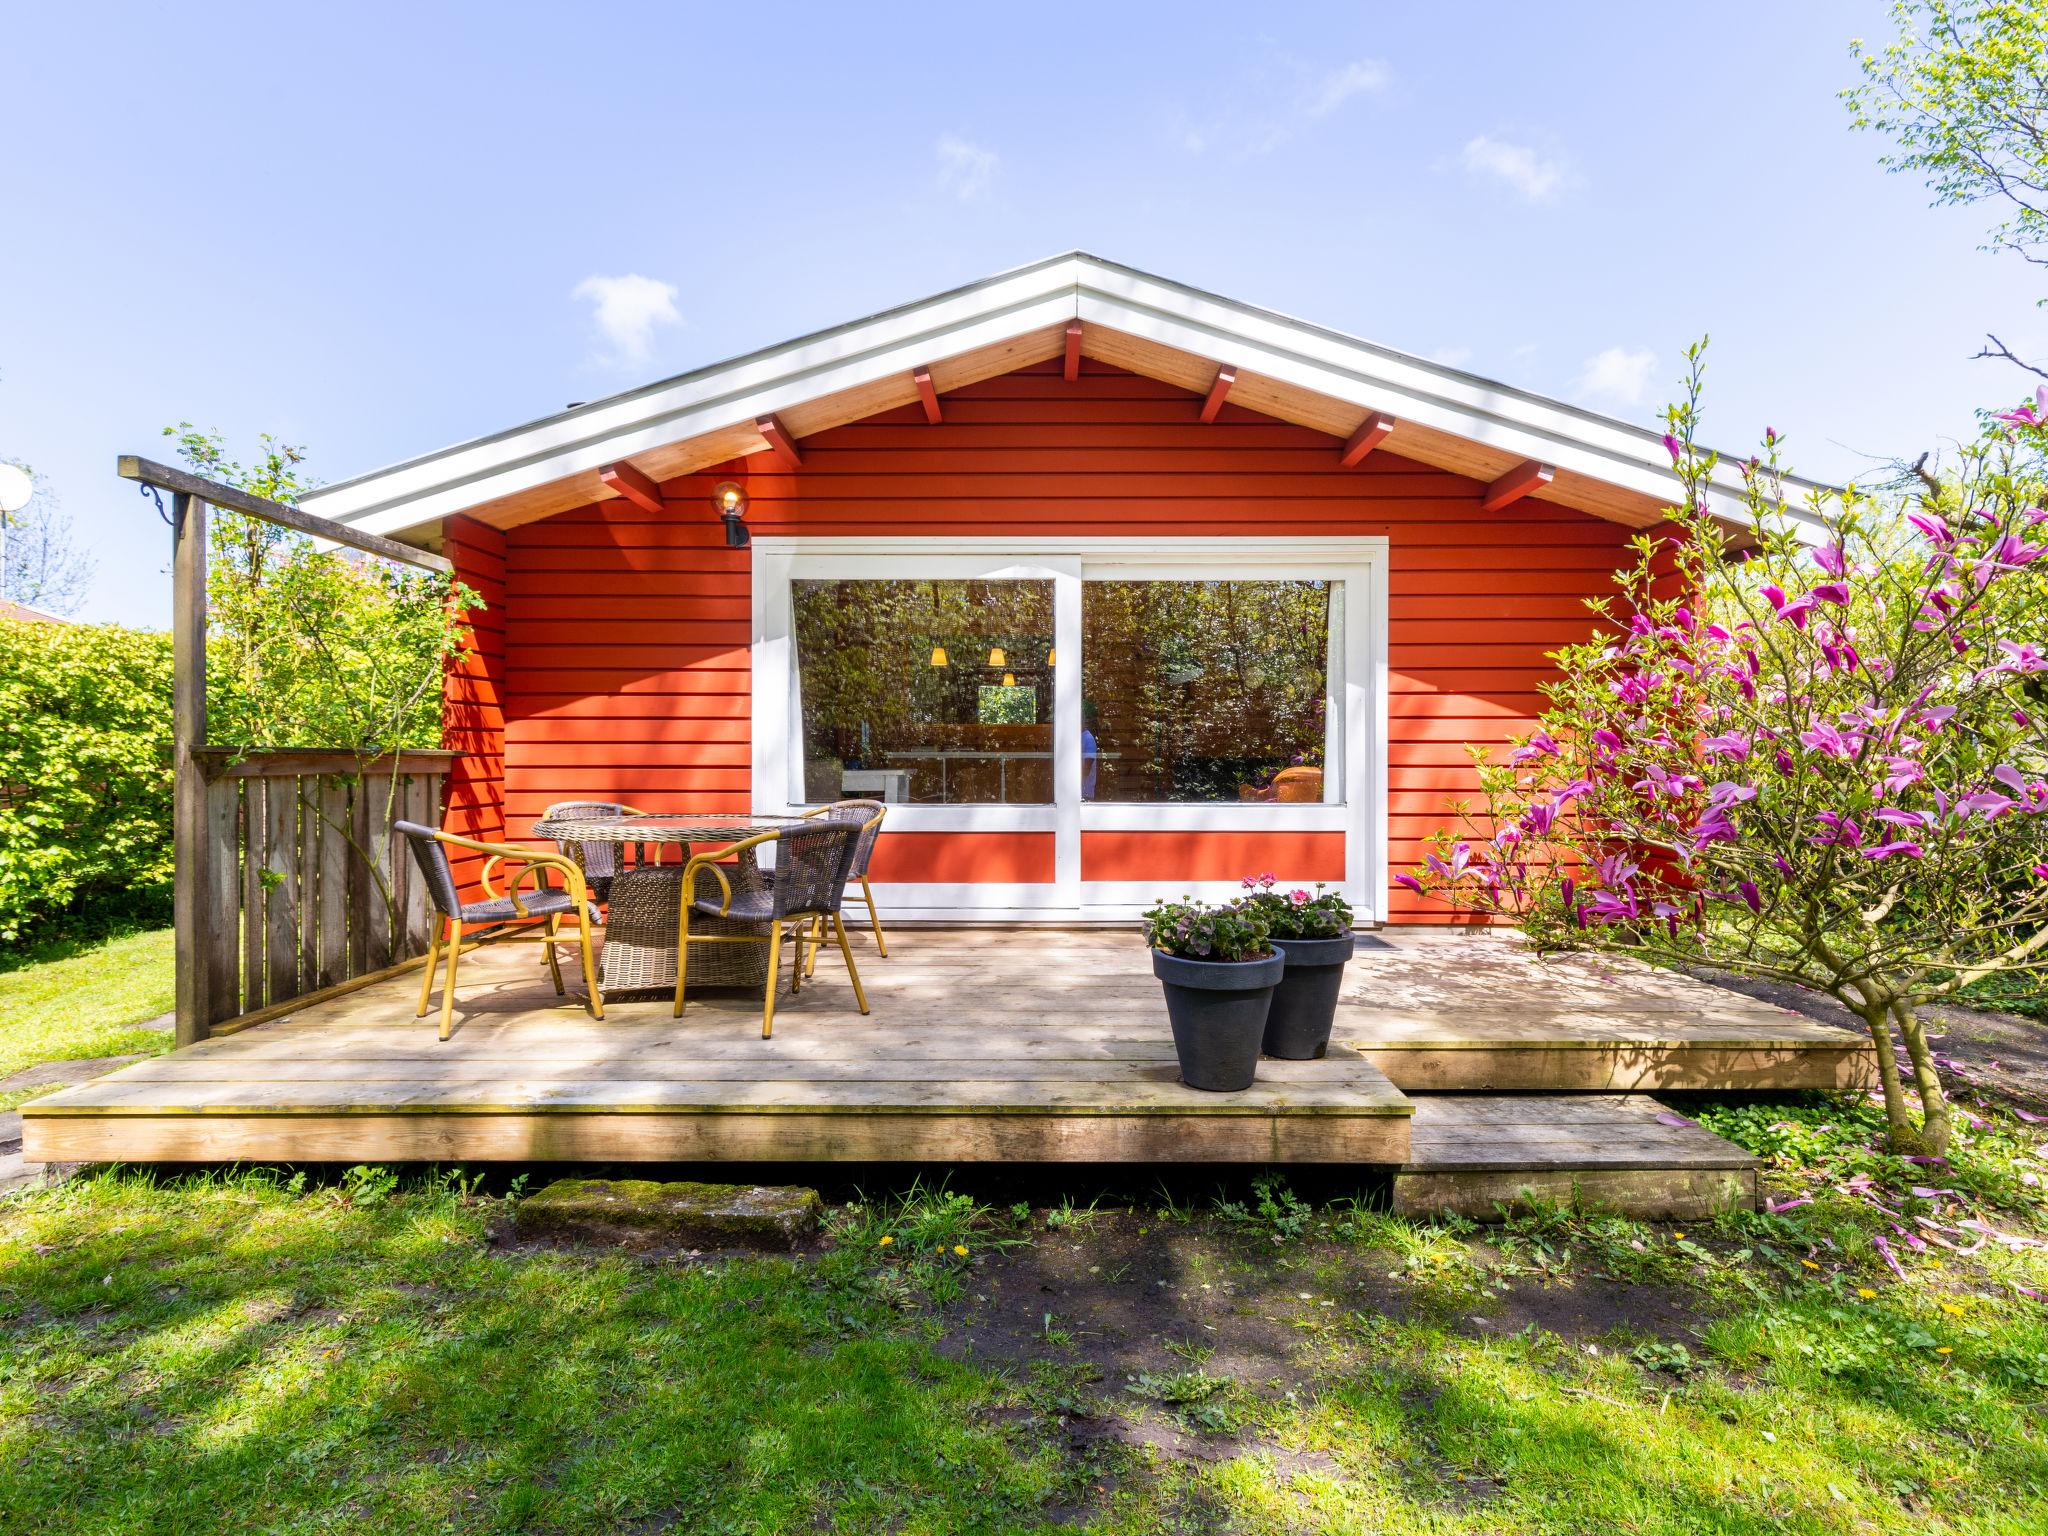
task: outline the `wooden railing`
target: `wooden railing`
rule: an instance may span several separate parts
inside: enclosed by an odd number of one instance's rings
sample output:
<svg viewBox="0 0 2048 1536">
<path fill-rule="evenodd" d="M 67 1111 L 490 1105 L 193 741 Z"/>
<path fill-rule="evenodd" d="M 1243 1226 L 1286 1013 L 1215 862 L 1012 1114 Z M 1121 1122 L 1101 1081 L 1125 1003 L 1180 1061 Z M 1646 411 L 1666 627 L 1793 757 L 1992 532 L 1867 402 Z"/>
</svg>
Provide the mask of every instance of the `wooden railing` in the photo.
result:
<svg viewBox="0 0 2048 1536">
<path fill-rule="evenodd" d="M 123 455 L 117 470 L 158 500 L 171 493 L 165 519 L 172 529 L 175 1007 L 177 1046 L 193 1044 L 224 1024 L 287 1006 L 297 997 L 373 974 L 425 949 L 425 920 L 406 852 L 389 840 L 393 818 L 438 824 L 449 752 L 409 752 L 368 764 L 349 753 L 270 752 L 239 755 L 209 746 L 207 728 L 207 506 L 212 503 L 373 556 L 446 573 L 449 559 L 136 456 Z"/>
<path fill-rule="evenodd" d="M 192 753 L 204 783 L 211 898 L 195 905 L 194 960 L 205 969 L 207 1006 L 201 1032 L 388 968 L 426 951 L 431 905 L 405 843 L 389 831 L 393 819 L 439 825 L 443 783 L 454 753 L 418 751 L 368 761 L 348 753 L 201 748 Z"/>
</svg>

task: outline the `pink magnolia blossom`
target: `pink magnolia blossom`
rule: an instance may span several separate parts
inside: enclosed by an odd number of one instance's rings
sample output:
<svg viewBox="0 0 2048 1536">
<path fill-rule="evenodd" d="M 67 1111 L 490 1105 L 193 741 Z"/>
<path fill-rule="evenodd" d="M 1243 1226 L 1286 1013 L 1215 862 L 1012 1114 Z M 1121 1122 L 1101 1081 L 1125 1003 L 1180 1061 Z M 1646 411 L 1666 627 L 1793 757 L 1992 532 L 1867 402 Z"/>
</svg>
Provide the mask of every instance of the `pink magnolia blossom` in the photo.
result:
<svg viewBox="0 0 2048 1536">
<path fill-rule="evenodd" d="M 1741 732 L 1732 731 L 1705 738 L 1701 745 L 1703 753 L 1709 757 L 1726 757 L 1735 761 L 1742 761 L 1748 758 L 1752 750 L 1752 742 L 1749 736 Z"/>
<path fill-rule="evenodd" d="M 1880 860 L 1896 855 L 1902 855 L 1916 859 L 1924 857 L 1924 851 L 1920 845 L 1909 841 L 1893 841 L 1861 848 L 1859 852 L 1862 858 L 1870 860 Z"/>
<path fill-rule="evenodd" d="M 1841 578 L 1846 572 L 1846 558 L 1843 548 L 1836 542 L 1815 547 L 1811 552 L 1814 561 L 1832 577 Z"/>
<path fill-rule="evenodd" d="M 1958 537 L 1945 520 L 1937 514 L 1916 512 L 1907 512 L 1907 520 L 1924 534 L 1939 550 L 1946 550 L 1954 546 Z"/>
</svg>

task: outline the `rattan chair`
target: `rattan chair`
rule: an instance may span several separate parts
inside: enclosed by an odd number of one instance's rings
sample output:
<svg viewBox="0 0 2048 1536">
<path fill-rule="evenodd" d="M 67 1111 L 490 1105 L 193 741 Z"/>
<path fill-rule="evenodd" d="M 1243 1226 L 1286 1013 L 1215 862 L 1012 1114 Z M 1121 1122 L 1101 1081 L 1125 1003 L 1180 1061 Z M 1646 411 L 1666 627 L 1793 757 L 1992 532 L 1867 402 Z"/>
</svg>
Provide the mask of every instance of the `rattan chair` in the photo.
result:
<svg viewBox="0 0 2048 1536">
<path fill-rule="evenodd" d="M 474 841 L 411 822 L 395 821 L 392 829 L 407 839 L 436 912 L 417 1016 L 427 1016 L 437 968 L 444 950 L 447 958 L 439 1036 L 444 1042 L 451 1036 L 457 967 L 465 943 L 529 942 L 543 944 L 558 996 L 566 993 L 556 949 L 562 917 L 574 914 L 590 1013 L 597 1020 L 604 1016 L 591 935 L 596 918 L 582 869 L 569 857 Z M 480 878 L 487 899 L 462 903 L 446 851 L 451 845 L 487 855 Z M 518 867 L 502 896 L 491 880 L 500 865 Z M 565 890 L 539 885 L 539 877 L 550 870 L 562 874 Z M 532 874 L 537 887 L 522 897 L 519 887 Z M 466 937 L 465 928 L 481 927 L 484 932 Z"/>
<path fill-rule="evenodd" d="M 824 819 L 855 824 L 858 829 L 850 879 L 857 880 L 869 911 L 871 925 L 880 957 L 887 958 L 886 938 L 882 928 L 867 871 L 888 808 L 885 803 L 869 799 L 850 799 L 832 803 L 804 813 L 805 819 Z M 823 941 L 822 920 L 812 924 L 805 975 L 814 974 L 817 949 Z"/>
<path fill-rule="evenodd" d="M 609 902 L 612 882 L 624 864 L 624 844 L 609 842 L 577 843 L 562 839 L 557 845 L 564 856 L 574 859 L 582 869 L 591 898 L 601 903 Z M 543 819 L 568 818 L 601 818 L 645 814 L 632 807 L 616 802 L 579 802 L 558 802 L 547 807 Z"/>
<path fill-rule="evenodd" d="M 860 1013 L 870 1012 L 840 912 L 860 829 L 843 821 L 825 820 L 813 825 L 780 829 L 694 855 L 685 867 L 682 888 L 687 898 L 680 907 L 674 1014 L 684 1013 L 691 944 L 767 943 L 769 949 L 762 1029 L 763 1039 L 772 1035 L 781 951 L 787 925 L 795 949 L 791 993 L 799 991 L 805 969 L 803 949 L 807 928 L 817 924 L 821 944 L 823 924 L 829 920 L 846 963 Z M 768 842 L 776 846 L 775 878 L 756 889 L 736 889 L 723 862 Z M 692 916 L 768 924 L 767 934 L 692 931 Z M 696 894 L 703 874 L 718 886 L 719 898 Z"/>
</svg>

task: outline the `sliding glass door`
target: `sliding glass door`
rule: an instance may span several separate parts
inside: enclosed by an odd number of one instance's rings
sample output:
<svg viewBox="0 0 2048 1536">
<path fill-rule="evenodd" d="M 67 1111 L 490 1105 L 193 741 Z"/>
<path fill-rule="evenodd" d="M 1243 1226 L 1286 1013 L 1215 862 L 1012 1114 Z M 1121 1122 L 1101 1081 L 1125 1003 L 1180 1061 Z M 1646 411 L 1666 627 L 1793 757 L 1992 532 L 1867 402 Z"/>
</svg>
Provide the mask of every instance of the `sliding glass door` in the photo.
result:
<svg viewBox="0 0 2048 1536">
<path fill-rule="evenodd" d="M 881 800 L 891 807 L 878 880 L 905 914 L 1122 916 L 1183 890 L 1217 896 L 1264 867 L 1341 886 L 1361 905 L 1378 906 L 1374 846 L 1384 846 L 1378 673 L 1384 666 L 1381 540 L 1016 540 L 758 539 L 754 551 L 754 803 L 760 811 L 799 809 L 849 797 Z"/>
</svg>

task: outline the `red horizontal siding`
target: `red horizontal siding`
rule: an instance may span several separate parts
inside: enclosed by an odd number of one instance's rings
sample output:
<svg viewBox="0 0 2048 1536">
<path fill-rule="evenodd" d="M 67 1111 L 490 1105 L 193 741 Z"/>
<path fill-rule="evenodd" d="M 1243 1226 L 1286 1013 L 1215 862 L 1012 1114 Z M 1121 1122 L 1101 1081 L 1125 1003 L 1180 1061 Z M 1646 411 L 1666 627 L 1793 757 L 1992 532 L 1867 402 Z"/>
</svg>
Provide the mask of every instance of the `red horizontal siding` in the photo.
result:
<svg viewBox="0 0 2048 1536">
<path fill-rule="evenodd" d="M 1609 574 L 1627 558 L 1625 529 L 1534 499 L 1489 515 L 1480 510 L 1481 484 L 1381 452 L 1345 471 L 1333 438 L 1228 406 L 1213 425 L 1198 422 L 1199 395 L 1088 362 L 1072 385 L 1049 363 L 944 395 L 944 422 L 929 426 L 915 404 L 803 440 L 804 465 L 791 473 L 766 454 L 665 483 L 663 515 L 614 499 L 510 531 L 485 575 L 506 592 L 501 662 L 471 684 L 478 708 L 502 710 L 503 771 L 496 802 L 513 837 L 554 798 L 616 796 L 653 809 L 739 809 L 748 802 L 750 593 L 748 552 L 726 550 L 708 496 L 719 478 L 742 477 L 750 493 L 749 526 L 763 534 L 1198 535 L 1382 534 L 1390 541 L 1389 806 L 1392 868 L 1415 862 L 1450 800 L 1477 790 L 1464 743 L 1497 743 L 1529 726 L 1555 669 L 1545 654 L 1590 633 L 1584 598 L 1610 590 Z M 1269 867 L 1291 879 L 1341 878 L 1342 840 L 1331 833 L 1282 871 L 1275 838 L 1251 834 L 1088 834 L 1083 846 L 1086 879 L 1216 879 Z M 1051 837 L 1040 834 L 890 834 L 877 852 L 876 877 L 896 881 L 1052 880 Z M 1446 921 L 1452 914 L 1394 890 L 1394 917 Z"/>
<path fill-rule="evenodd" d="M 877 842 L 869 869 L 873 881 L 901 883 L 1003 883 L 1044 884 L 1054 881 L 1055 840 L 1051 833 L 973 833 L 889 832 L 885 822 L 884 835 Z"/>
<path fill-rule="evenodd" d="M 1343 880 L 1345 861 L 1345 834 L 1338 832 L 1211 832 L 1095 831 L 1081 835 L 1083 881 L 1234 881 L 1272 871 L 1285 883 Z"/>
<path fill-rule="evenodd" d="M 486 606 L 469 614 L 473 648 L 458 664 L 450 667 L 445 685 L 444 746 L 464 754 L 449 765 L 443 825 L 456 834 L 484 842 L 504 839 L 504 714 L 502 702 L 505 661 L 505 631 L 508 619 L 505 579 L 506 537 L 496 529 L 460 515 L 443 524 L 444 551 L 453 565 L 455 579 L 475 590 Z M 480 857 L 457 849 L 451 860 L 465 899 L 479 898 Z"/>
</svg>

